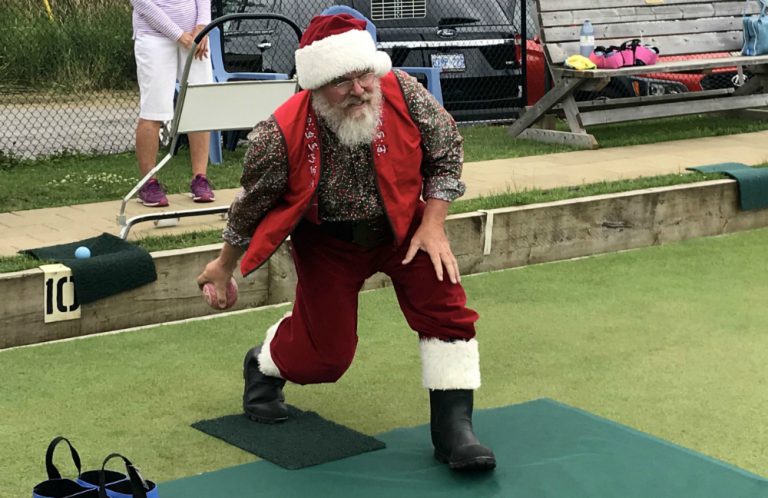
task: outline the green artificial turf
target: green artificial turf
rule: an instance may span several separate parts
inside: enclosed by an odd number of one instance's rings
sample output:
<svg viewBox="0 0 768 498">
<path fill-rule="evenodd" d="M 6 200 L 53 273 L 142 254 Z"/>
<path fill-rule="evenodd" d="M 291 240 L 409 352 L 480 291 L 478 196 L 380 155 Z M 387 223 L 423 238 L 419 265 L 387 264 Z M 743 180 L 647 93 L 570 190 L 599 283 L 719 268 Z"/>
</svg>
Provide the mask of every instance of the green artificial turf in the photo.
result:
<svg viewBox="0 0 768 498">
<path fill-rule="evenodd" d="M 768 344 L 764 323 L 768 323 L 768 266 L 764 258 L 768 229 L 564 262 L 535 266 L 463 278 L 471 306 L 482 314 L 478 326 L 484 386 L 477 393 L 475 406 L 485 409 L 547 396 L 755 472 L 768 476 L 768 428 L 764 421 L 768 397 L 764 375 Z M 0 386 L 0 453 L 0 496 L 28 496 L 34 483 L 44 478 L 43 456 L 48 441 L 57 434 L 69 436 L 80 451 L 85 467 L 94 468 L 108 452 L 119 451 L 130 457 L 152 479 L 163 481 L 251 461 L 253 456 L 190 428 L 192 422 L 240 411 L 242 355 L 287 308 L 279 307 L 208 320 L 0 352 L 3 380 Z M 384 289 L 362 295 L 358 355 L 349 372 L 337 384 L 285 388 L 290 403 L 367 434 L 428 422 L 427 394 L 421 387 L 417 343 L 400 314 L 392 290 Z M 67 475 L 74 473 L 63 450 L 56 460 Z"/>
</svg>

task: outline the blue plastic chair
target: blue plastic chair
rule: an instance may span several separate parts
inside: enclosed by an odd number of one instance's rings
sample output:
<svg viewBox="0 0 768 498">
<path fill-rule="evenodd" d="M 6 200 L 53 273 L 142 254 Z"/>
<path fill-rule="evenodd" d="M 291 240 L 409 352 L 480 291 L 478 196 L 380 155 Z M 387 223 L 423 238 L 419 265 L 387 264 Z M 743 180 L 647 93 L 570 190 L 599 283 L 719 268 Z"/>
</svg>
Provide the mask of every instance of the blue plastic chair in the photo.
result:
<svg viewBox="0 0 768 498">
<path fill-rule="evenodd" d="M 442 106 L 443 104 L 443 99 L 440 78 L 441 71 L 437 68 L 431 67 L 399 67 L 398 69 L 402 70 L 413 76 L 417 76 L 418 74 L 422 74 L 425 76 L 428 90 Z"/>
<path fill-rule="evenodd" d="M 214 82 L 226 82 L 236 80 L 285 80 L 290 78 L 286 73 L 259 72 L 228 72 L 225 67 L 223 59 L 223 51 L 222 34 L 219 28 L 212 28 L 209 34 L 209 49 L 213 70 Z"/>
<path fill-rule="evenodd" d="M 284 73 L 260 72 L 230 72 L 226 70 L 223 57 L 223 37 L 219 27 L 212 29 L 209 34 L 209 52 L 212 64 L 214 82 L 227 82 L 237 80 L 285 80 L 289 79 L 289 75 Z M 235 150 L 239 135 L 239 131 L 228 131 L 224 133 L 225 146 L 229 150 Z M 221 160 L 221 132 L 211 132 L 211 146 L 213 151 L 215 139 L 218 143 L 219 157 L 219 163 Z"/>
<path fill-rule="evenodd" d="M 335 5 L 327 8 L 321 12 L 321 15 L 332 15 L 347 14 L 366 22 L 366 29 L 376 43 L 377 40 L 377 33 L 375 25 L 366 17 L 362 13 L 351 7 L 339 5 Z"/>
<path fill-rule="evenodd" d="M 443 101 L 440 77 L 440 69 L 431 67 L 399 67 L 397 68 L 413 76 L 422 75 L 426 78 L 427 89 L 442 106 Z M 322 15 L 330 15 L 347 14 L 366 22 L 366 29 L 376 43 L 377 41 L 377 31 L 375 26 L 370 20 L 357 10 L 347 6 L 336 5 L 328 8 L 321 12 Z"/>
</svg>

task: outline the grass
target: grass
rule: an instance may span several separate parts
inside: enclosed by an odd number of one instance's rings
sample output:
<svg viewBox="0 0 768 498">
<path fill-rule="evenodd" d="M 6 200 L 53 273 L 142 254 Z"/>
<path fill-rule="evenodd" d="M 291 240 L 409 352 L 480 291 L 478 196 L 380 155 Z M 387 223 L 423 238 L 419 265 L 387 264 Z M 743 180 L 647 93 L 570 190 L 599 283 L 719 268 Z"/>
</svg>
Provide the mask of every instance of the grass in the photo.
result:
<svg viewBox="0 0 768 498">
<path fill-rule="evenodd" d="M 122 199 L 138 181 L 138 170 L 133 152 L 104 156 L 91 156 L 75 154 L 63 154 L 43 160 L 28 161 L 6 159 L 5 163 L 0 162 L 0 182 L 15 193 L 0 208 L 0 212 L 6 212 Z M 170 193 L 188 192 L 191 175 L 188 149 L 181 149 L 178 155 L 161 171 L 160 179 Z M 244 149 L 226 153 L 224 162 L 217 166 L 211 166 L 210 174 L 216 188 L 231 188 L 239 185 Z"/>
<path fill-rule="evenodd" d="M 705 174 L 698 172 L 663 175 L 613 181 L 604 181 L 595 183 L 549 189 L 530 189 L 519 191 L 513 191 L 509 189 L 503 193 L 457 201 L 452 204 L 450 212 L 453 214 L 476 211 L 480 209 L 491 209 L 547 202 L 643 189 L 676 185 L 726 178 L 723 174 Z"/>
<path fill-rule="evenodd" d="M 90 156 L 74 154 L 64 154 L 42 160 L 24 160 L 0 155 L 0 183 L 15 193 L 0 206 L 0 212 L 6 212 L 120 199 L 135 185 L 138 173 L 133 154 L 125 153 L 107 156 Z M 646 121 L 632 124 L 595 127 L 594 132 L 600 142 L 606 147 L 653 143 L 679 139 L 749 132 L 768 129 L 768 122 L 746 121 L 708 116 L 688 116 L 688 117 Z M 509 138 L 506 134 L 507 126 L 480 126 L 461 128 L 465 139 L 465 162 L 546 154 L 574 150 L 570 147 Z M 224 150 L 224 164 L 210 167 L 210 175 L 217 188 L 238 188 L 244 150 L 241 148 L 232 152 Z M 190 179 L 188 150 L 184 149 L 160 172 L 160 179 L 171 193 L 187 192 Z"/>
<path fill-rule="evenodd" d="M 0 32 L 0 44 L 3 48 L 0 58 L 0 87 L 6 90 L 18 87 L 55 90 L 63 92 L 134 88 L 136 79 L 132 48 L 131 3 L 121 0 L 58 0 L 49 2 L 52 8 L 52 17 L 48 16 L 42 0 L 4 0 L 0 5 L 0 17 L 3 21 L 3 28 Z"/>
<path fill-rule="evenodd" d="M 477 409 L 496 407 L 542 397 L 553 398 L 763 475 L 768 474 L 768 429 L 763 420 L 768 397 L 760 376 L 768 353 L 768 340 L 763 325 L 768 319 L 768 295 L 762 250 L 768 243 L 768 229 L 747 232 L 565 262 L 534 266 L 464 278 L 470 305 L 482 314 L 478 327 L 484 383 L 476 398 Z M 242 355 L 286 309 L 273 308 L 240 315 L 0 352 L 4 378 L 0 391 L 0 461 L 6 463 L 0 477 L 0 496 L 24 496 L 44 476 L 43 453 L 53 435 L 69 436 L 81 452 L 84 468 L 94 468 L 107 452 L 120 451 L 138 463 L 145 475 L 161 482 L 252 461 L 255 457 L 189 428 L 193 421 L 239 412 Z M 337 384 L 286 388 L 288 402 L 369 434 L 428 422 L 427 398 L 421 385 L 417 344 L 401 315 L 391 288 L 362 294 L 358 356 L 350 371 Z M 69 476 L 74 472 L 62 450 L 60 468 Z"/>
<path fill-rule="evenodd" d="M 648 120 L 590 127 L 589 131 L 596 137 L 602 148 L 649 144 L 677 140 L 727 135 L 760 131 L 768 129 L 768 121 L 758 120 L 746 120 L 710 114 Z M 489 127 L 462 128 L 462 133 L 465 138 L 465 158 L 466 162 L 504 158 L 510 158 L 570 151 L 576 149 L 563 145 L 545 144 L 527 140 L 513 139 L 506 135 L 507 126 L 493 126 Z M 558 121 L 558 130 L 568 130 L 563 121 Z"/>
<path fill-rule="evenodd" d="M 14 256 L 0 256 L 0 273 L 4 273 L 21 271 L 36 268 L 41 265 L 52 263 L 51 261 L 39 260 L 27 255 L 16 255 Z"/>
</svg>

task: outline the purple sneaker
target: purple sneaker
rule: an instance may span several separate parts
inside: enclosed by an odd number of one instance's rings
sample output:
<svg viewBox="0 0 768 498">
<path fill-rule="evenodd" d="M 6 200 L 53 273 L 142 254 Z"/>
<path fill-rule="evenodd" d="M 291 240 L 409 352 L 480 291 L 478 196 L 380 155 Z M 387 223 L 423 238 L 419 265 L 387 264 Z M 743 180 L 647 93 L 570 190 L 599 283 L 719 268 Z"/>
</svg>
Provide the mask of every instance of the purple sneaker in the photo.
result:
<svg viewBox="0 0 768 498">
<path fill-rule="evenodd" d="M 193 179 L 190 186 L 193 201 L 201 203 L 211 202 L 215 200 L 215 196 L 210 184 L 206 176 L 202 174 L 198 174 Z"/>
<path fill-rule="evenodd" d="M 145 185 L 140 188 L 138 195 L 138 201 L 144 205 L 150 207 L 164 207 L 169 205 L 169 203 L 163 188 L 156 179 L 152 178 Z"/>
</svg>

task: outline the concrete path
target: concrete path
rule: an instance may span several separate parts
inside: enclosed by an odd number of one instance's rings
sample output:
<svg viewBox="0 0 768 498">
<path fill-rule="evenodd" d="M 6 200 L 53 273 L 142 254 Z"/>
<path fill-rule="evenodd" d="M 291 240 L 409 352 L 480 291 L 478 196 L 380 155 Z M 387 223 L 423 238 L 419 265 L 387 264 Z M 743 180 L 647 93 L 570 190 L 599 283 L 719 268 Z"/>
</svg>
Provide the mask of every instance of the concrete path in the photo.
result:
<svg viewBox="0 0 768 498">
<path fill-rule="evenodd" d="M 467 185 L 467 198 L 507 191 L 518 191 L 535 188 L 541 189 L 672 173 L 686 173 L 685 167 L 726 162 L 739 162 L 752 165 L 768 162 L 768 131 L 754 133 L 669 142 L 656 144 L 563 153 L 469 163 L 465 165 L 463 178 Z M 75 241 L 107 232 L 117 235 L 119 231 L 116 218 L 120 205 L 120 200 L 98 203 L 6 213 L 0 213 L 0 256 L 16 254 L 19 250 Z M 176 227 L 157 228 L 151 223 L 139 224 L 130 231 L 129 239 L 224 227 L 222 216 L 207 216 L 182 219 Z M 172 210 L 192 209 L 211 206 L 193 203 L 187 195 L 169 195 Z M 236 195 L 237 189 L 216 190 L 217 201 L 212 205 L 228 205 Z M 156 212 L 156 208 L 146 208 L 132 201 L 126 210 L 129 217 L 148 212 Z M 215 168 L 210 172 L 215 181 Z"/>
</svg>

